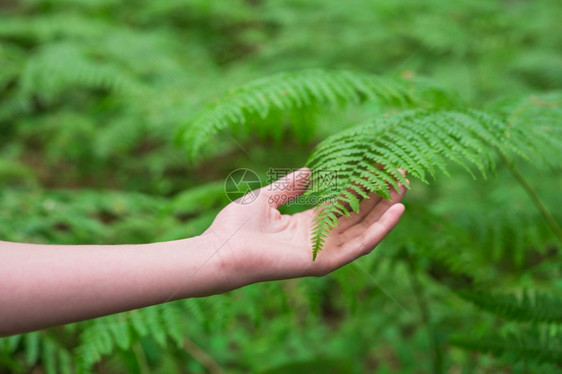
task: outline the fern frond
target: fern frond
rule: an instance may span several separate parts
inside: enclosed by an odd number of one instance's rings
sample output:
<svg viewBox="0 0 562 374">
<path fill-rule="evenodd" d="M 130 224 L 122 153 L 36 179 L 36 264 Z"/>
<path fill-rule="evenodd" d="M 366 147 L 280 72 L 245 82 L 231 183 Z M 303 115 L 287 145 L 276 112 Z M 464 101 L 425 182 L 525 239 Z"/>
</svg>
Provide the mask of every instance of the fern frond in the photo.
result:
<svg viewBox="0 0 562 374">
<path fill-rule="evenodd" d="M 17 78 L 21 71 L 21 67 L 24 63 L 24 53 L 18 48 L 8 45 L 0 45 L 0 64 L 3 66 L 2 71 L 0 71 L 0 90 L 4 91 L 9 84 Z"/>
<path fill-rule="evenodd" d="M 17 350 L 23 351 L 25 358 L 25 364 L 30 367 L 34 366 L 40 363 L 46 374 L 55 374 L 59 373 L 68 374 L 74 372 L 72 362 L 71 355 L 68 348 L 61 343 L 60 337 L 47 331 L 35 332 L 0 339 L 0 353 L 13 355 Z M 3 356 L 3 363 L 8 363 Z M 22 371 L 21 366 L 17 371 Z M 19 365 L 11 367 L 14 368 L 19 367 Z"/>
<path fill-rule="evenodd" d="M 20 16 L 14 15 L 7 17 L 2 17 L 0 31 L 0 37 L 5 40 L 19 42 L 23 44 L 41 44 L 63 39 L 85 40 L 89 38 L 96 39 L 100 38 L 107 34 L 108 28 L 117 29 L 110 24 L 98 18 L 84 15 L 72 11 L 66 12 L 48 13 L 48 12 L 37 14 L 33 17 Z"/>
<path fill-rule="evenodd" d="M 477 336 L 455 335 L 449 340 L 452 344 L 468 350 L 490 353 L 496 356 L 505 356 L 514 361 L 532 361 L 542 363 L 548 362 L 558 364 L 562 361 L 562 341 L 559 336 L 552 336 L 542 337 L 536 330 L 531 333 L 523 334 L 511 334 L 511 336 L 504 337 L 495 335 L 483 336 Z"/>
<path fill-rule="evenodd" d="M 77 43 L 55 43 L 44 47 L 28 61 L 22 71 L 20 79 L 20 94 L 23 98 L 28 99 L 35 95 L 43 102 L 50 103 L 54 101 L 60 93 L 69 88 L 76 87 L 84 87 L 97 89 L 120 90 L 124 92 L 132 92 L 138 88 L 136 82 L 126 75 L 125 71 L 119 69 L 113 64 L 97 61 L 94 56 L 88 55 L 88 50 Z"/>
<path fill-rule="evenodd" d="M 80 344 L 75 350 L 78 365 L 81 370 L 88 372 L 94 364 L 98 362 L 105 356 L 117 350 L 127 351 L 142 338 L 149 336 L 161 346 L 165 346 L 169 337 L 179 345 L 182 339 L 183 330 L 180 316 L 184 313 L 179 303 L 171 303 L 161 307 L 149 307 L 80 323 L 84 326 L 80 334 Z"/>
<path fill-rule="evenodd" d="M 284 125 L 263 127 L 258 124 L 266 118 L 289 119 L 292 112 L 302 110 L 310 111 L 322 107 L 361 103 L 368 100 L 374 100 L 383 104 L 395 106 L 407 106 L 414 103 L 421 104 L 424 100 L 416 98 L 412 91 L 418 89 L 424 93 L 424 99 L 433 98 L 442 103 L 446 96 L 437 88 L 423 81 L 416 86 L 411 82 L 396 78 L 386 78 L 368 74 L 345 71 L 330 71 L 316 69 L 294 72 L 284 72 L 254 81 L 229 91 L 213 103 L 207 106 L 185 125 L 178 135 L 178 141 L 188 148 L 189 155 L 192 159 L 197 156 L 204 145 L 217 133 L 229 129 L 237 133 L 246 131 L 265 132 L 278 136 Z M 308 122 L 299 125 L 313 129 L 313 123 Z M 302 135 L 309 132 L 298 129 L 294 135 Z"/>
<path fill-rule="evenodd" d="M 494 160 L 494 148 L 509 154 L 520 150 L 505 140 L 507 136 L 522 138 L 518 132 L 495 118 L 484 113 L 475 111 L 445 111 L 437 112 L 425 110 L 404 112 L 389 118 L 382 118 L 371 123 L 346 130 L 336 134 L 319 144 L 308 163 L 313 171 L 311 192 L 317 193 L 321 201 L 333 202 L 322 206 L 315 222 L 312 238 L 314 258 L 321 249 L 329 230 L 337 224 L 337 213 L 342 208 L 332 203 L 337 200 L 355 210 L 360 206 L 358 196 L 367 197 L 366 192 L 374 192 L 386 198 L 390 198 L 390 187 L 397 188 L 398 181 L 407 186 L 405 178 L 397 169 L 407 170 L 410 176 L 416 177 L 426 183 L 428 175 L 434 177 L 438 170 L 447 174 L 447 162 L 452 160 L 474 176 L 473 168 L 478 169 L 483 176 L 495 167 Z M 329 170 L 337 176 L 330 185 L 314 185 L 315 175 L 320 170 Z"/>
<path fill-rule="evenodd" d="M 461 298 L 474 304 L 478 307 L 496 315 L 512 320 L 525 322 L 529 321 L 538 322 L 543 322 L 562 323 L 562 299 L 554 296 L 540 293 L 523 292 L 520 296 L 512 294 L 479 292 L 468 290 L 458 290 L 457 293 Z"/>
<path fill-rule="evenodd" d="M 537 164 L 542 164 L 552 168 L 561 168 L 560 155 L 562 152 L 562 92 L 553 92 L 545 94 L 539 94 L 502 100 L 490 108 L 500 114 L 510 126 L 527 134 L 525 144 L 520 144 L 521 148 L 526 149 L 528 153 L 533 155 L 533 161 Z M 513 139 L 514 143 L 519 139 Z"/>
</svg>

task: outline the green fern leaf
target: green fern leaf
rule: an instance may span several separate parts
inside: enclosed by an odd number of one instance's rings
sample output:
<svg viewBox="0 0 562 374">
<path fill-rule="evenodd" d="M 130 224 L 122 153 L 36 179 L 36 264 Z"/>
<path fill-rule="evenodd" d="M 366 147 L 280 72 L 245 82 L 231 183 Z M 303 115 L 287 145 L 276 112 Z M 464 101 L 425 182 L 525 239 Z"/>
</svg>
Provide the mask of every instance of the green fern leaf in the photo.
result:
<svg viewBox="0 0 562 374">
<path fill-rule="evenodd" d="M 158 343 L 162 346 L 166 345 L 167 334 L 167 330 L 165 325 L 159 312 L 158 307 L 149 307 L 141 310 L 147 322 L 149 329 L 151 335 L 155 340 Z"/>
<path fill-rule="evenodd" d="M 183 343 L 184 337 L 182 312 L 183 312 L 180 308 L 180 302 L 174 302 L 166 305 L 162 307 L 162 318 L 164 321 L 166 328 L 166 330 L 169 335 L 179 348 Z"/>
<path fill-rule="evenodd" d="M 523 292 L 520 296 L 510 294 L 478 292 L 467 290 L 460 290 L 456 293 L 464 299 L 474 304 L 480 308 L 507 319 L 525 322 L 529 321 L 538 322 L 543 322 L 562 323 L 562 299 L 554 296 L 540 293 Z"/>
<path fill-rule="evenodd" d="M 138 84 L 114 65 L 101 63 L 88 54 L 84 47 L 75 43 L 61 43 L 48 44 L 26 62 L 20 77 L 20 96 L 30 102 L 35 94 L 42 102 L 49 103 L 54 102 L 64 90 L 75 87 L 98 88 L 116 90 L 122 92 L 132 92 L 139 89 Z M 66 62 L 61 65 L 61 61 Z"/>
<path fill-rule="evenodd" d="M 72 357 L 69 352 L 65 350 L 59 349 L 58 352 L 58 360 L 59 364 L 58 367 L 59 371 L 57 372 L 64 374 L 70 374 L 74 372 L 73 368 Z"/>
<path fill-rule="evenodd" d="M 455 335 L 449 340 L 452 344 L 468 350 L 490 353 L 496 356 L 503 356 L 510 357 L 512 361 L 532 361 L 541 363 L 548 362 L 559 364 L 562 360 L 562 342 L 558 336 L 544 338 L 540 336 L 537 331 L 526 334 L 512 334 L 512 336 L 505 337 L 493 335 L 485 336 L 477 336 Z"/>
<path fill-rule="evenodd" d="M 128 325 L 122 318 L 121 316 L 115 316 L 107 323 L 107 327 L 110 331 L 113 338 L 116 344 L 120 349 L 125 350 L 129 349 L 131 345 L 131 338 Z"/>
<path fill-rule="evenodd" d="M 42 352 L 43 366 L 47 374 L 57 374 L 57 364 L 56 347 L 54 342 L 50 339 L 44 339 L 42 343 L 42 348 L 43 348 Z"/>
<path fill-rule="evenodd" d="M 500 115 L 511 127 L 527 134 L 525 138 L 509 138 L 517 147 L 533 155 L 533 161 L 535 165 L 542 165 L 559 170 L 562 165 L 560 161 L 560 154 L 562 154 L 562 91 L 548 93 L 505 99 L 492 105 L 490 109 Z"/>
<path fill-rule="evenodd" d="M 384 104 L 404 107 L 415 103 L 421 105 L 425 103 L 422 99 L 416 98 L 409 83 L 404 80 L 396 78 L 385 78 L 367 74 L 344 71 L 328 71 L 316 69 L 296 72 L 285 72 L 263 78 L 239 87 L 228 92 L 212 104 L 207 106 L 188 122 L 178 134 L 178 141 L 188 148 L 188 152 L 191 160 L 198 156 L 203 146 L 217 133 L 228 129 L 234 133 L 254 131 L 258 133 L 279 136 L 279 126 L 260 126 L 260 122 L 267 118 L 289 118 L 292 113 L 304 110 L 309 111 L 323 107 L 361 103 L 368 100 L 374 100 Z M 424 94 L 440 90 L 425 83 L 420 88 Z M 300 126 L 309 127 L 314 126 L 314 122 L 303 122 Z M 294 132 L 297 135 L 308 132 L 300 130 Z"/>
<path fill-rule="evenodd" d="M 24 335 L 25 346 L 26 362 L 30 365 L 35 365 L 39 357 L 40 336 L 38 332 L 33 332 Z"/>
<path fill-rule="evenodd" d="M 457 163 L 474 176 L 473 168 L 477 168 L 485 178 L 487 171 L 494 168 L 494 148 L 507 154 L 520 151 L 506 140 L 506 135 L 522 138 L 517 129 L 512 129 L 504 123 L 482 112 L 470 111 L 439 111 L 418 110 L 404 112 L 388 118 L 379 119 L 371 123 L 345 130 L 330 137 L 318 145 L 308 162 L 309 167 L 313 170 L 312 185 L 308 193 L 317 193 L 321 200 L 328 203 L 319 208 L 320 212 L 314 223 L 312 239 L 314 259 L 321 249 L 331 229 L 337 224 L 336 215 L 342 206 L 333 204 L 336 200 L 357 212 L 358 206 L 358 196 L 366 197 L 368 192 L 374 192 L 389 199 L 389 186 L 397 187 L 397 181 L 406 185 L 405 177 L 400 174 L 398 169 L 407 170 L 410 175 L 427 183 L 426 174 L 434 175 L 436 169 L 446 173 L 446 164 L 450 161 Z M 337 176 L 337 186 L 314 185 L 315 175 L 320 170 L 329 170 Z M 380 168 L 375 165 L 385 165 Z"/>
</svg>

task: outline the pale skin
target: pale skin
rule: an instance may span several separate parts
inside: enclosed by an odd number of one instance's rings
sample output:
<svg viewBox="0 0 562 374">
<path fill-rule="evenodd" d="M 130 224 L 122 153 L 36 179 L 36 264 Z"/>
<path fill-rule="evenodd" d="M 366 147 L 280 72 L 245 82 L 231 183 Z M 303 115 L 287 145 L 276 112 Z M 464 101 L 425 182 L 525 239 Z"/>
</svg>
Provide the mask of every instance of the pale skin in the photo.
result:
<svg viewBox="0 0 562 374">
<path fill-rule="evenodd" d="M 361 203 L 360 212 L 339 219 L 338 224 L 331 232 L 315 262 L 311 259 L 311 234 L 312 220 L 316 213 L 312 209 L 292 215 L 281 214 L 278 209 L 279 203 L 300 195 L 303 189 L 298 182 L 291 187 L 281 186 L 279 181 L 272 185 L 261 188 L 256 200 L 248 204 L 231 203 L 219 213 L 210 227 L 200 236 L 175 241 L 135 245 L 43 245 L 0 241 L 0 336 L 16 334 L 153 305 L 184 298 L 205 296 L 222 293 L 257 282 L 309 276 L 322 276 L 372 251 L 397 223 L 405 208 L 400 202 L 405 192 L 404 187 L 392 192 L 390 201 L 373 194 Z M 301 169 L 297 172 L 300 177 L 309 173 L 309 169 Z"/>
</svg>

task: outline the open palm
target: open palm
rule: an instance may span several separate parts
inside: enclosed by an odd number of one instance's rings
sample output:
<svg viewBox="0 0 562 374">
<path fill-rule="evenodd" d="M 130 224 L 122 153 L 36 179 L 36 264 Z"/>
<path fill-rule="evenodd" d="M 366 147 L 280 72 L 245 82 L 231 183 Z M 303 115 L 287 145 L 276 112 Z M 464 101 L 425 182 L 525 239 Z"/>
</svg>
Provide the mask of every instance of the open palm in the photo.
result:
<svg viewBox="0 0 562 374">
<path fill-rule="evenodd" d="M 400 202 L 405 192 L 405 187 L 401 186 L 399 191 L 392 191 L 391 200 L 386 200 L 375 194 L 371 195 L 361 203 L 359 213 L 352 213 L 350 217 L 340 217 L 337 225 L 330 233 L 322 251 L 314 262 L 312 258 L 311 232 L 313 220 L 317 212 L 313 209 L 290 215 L 280 213 L 278 207 L 302 194 L 310 169 L 304 168 L 294 172 L 270 185 L 254 191 L 258 198 L 247 204 L 240 204 L 241 199 L 231 203 L 220 212 L 211 226 L 204 234 L 212 237 L 217 253 L 228 273 L 233 275 L 233 287 L 261 281 L 290 278 L 309 275 L 318 276 L 323 275 L 369 253 L 396 225 L 404 210 L 404 206 Z M 286 183 L 287 179 L 295 183 Z"/>
</svg>

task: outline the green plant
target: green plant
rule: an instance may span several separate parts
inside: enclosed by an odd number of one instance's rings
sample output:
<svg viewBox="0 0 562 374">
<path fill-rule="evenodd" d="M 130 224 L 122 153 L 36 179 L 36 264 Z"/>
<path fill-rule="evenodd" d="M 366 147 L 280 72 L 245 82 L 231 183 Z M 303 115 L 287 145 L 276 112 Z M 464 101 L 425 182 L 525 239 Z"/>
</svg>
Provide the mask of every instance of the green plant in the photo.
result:
<svg viewBox="0 0 562 374">
<path fill-rule="evenodd" d="M 221 131 L 228 131 L 237 135 L 252 133 L 281 140 L 287 127 L 300 142 L 310 142 L 313 137 L 316 124 L 314 113 L 332 107 L 342 107 L 372 101 L 383 107 L 405 107 L 409 106 L 422 107 L 447 104 L 449 99 L 443 90 L 422 79 L 418 80 L 375 76 L 368 74 L 345 71 L 328 71 L 319 69 L 281 73 L 254 81 L 229 91 L 205 107 L 180 130 L 178 139 L 183 146 L 189 150 L 189 156 L 193 159 L 200 154 L 203 146 L 216 134 Z"/>
<path fill-rule="evenodd" d="M 434 177 L 437 169 L 448 175 L 446 162 L 453 161 L 473 175 L 470 167 L 476 167 L 484 176 L 495 168 L 495 159 L 499 153 L 510 166 L 514 155 L 521 155 L 527 158 L 538 153 L 542 162 L 550 162 L 552 156 L 562 150 L 560 138 L 561 129 L 556 120 L 560 117 L 560 94 L 525 100 L 508 113 L 506 121 L 496 114 L 467 109 L 455 110 L 415 110 L 384 117 L 368 124 L 351 128 L 335 134 L 318 145 L 308 164 L 313 170 L 313 181 L 315 170 L 330 170 L 338 176 L 329 184 L 324 184 L 320 187 L 312 186 L 310 191 L 318 194 L 322 201 L 332 202 L 321 207 L 312 233 L 313 258 L 315 258 L 340 215 L 349 215 L 351 211 L 358 211 L 361 199 L 366 198 L 371 191 L 386 198 L 390 198 L 390 187 L 398 188 L 398 182 L 408 184 L 398 169 L 407 170 L 410 175 L 428 183 L 426 173 Z M 188 124 L 181 136 L 193 156 L 200 152 L 203 143 L 219 130 L 228 127 L 238 134 L 244 131 L 233 126 L 252 123 L 252 116 L 257 115 L 263 120 L 285 116 L 285 122 L 293 128 L 295 133 L 304 132 L 298 128 L 314 127 L 314 122 L 299 123 L 291 120 L 292 112 L 316 110 L 318 106 L 357 104 L 373 98 L 388 105 L 416 102 L 415 97 L 395 82 L 349 72 L 333 72 L 315 70 L 276 75 L 231 91 L 211 106 L 201 110 L 199 115 Z M 264 126 L 254 121 L 254 125 L 270 136 L 277 137 L 282 133 L 279 129 L 283 123 Z M 562 241 L 562 232 L 555 221 L 550 220 L 551 225 Z M 451 103 L 442 99 L 437 106 Z"/>
<path fill-rule="evenodd" d="M 452 163 L 464 169 L 476 180 L 475 169 L 485 177 L 496 169 L 496 161 L 503 161 L 531 198 L 557 238 L 562 242 L 562 232 L 557 222 L 534 190 L 526 181 L 515 165 L 515 160 L 521 157 L 537 164 L 555 168 L 559 166 L 551 157 L 562 152 L 560 118 L 562 97 L 558 92 L 546 95 L 500 102 L 488 111 L 469 109 L 459 106 L 451 108 L 453 101 L 443 100 L 434 104 L 432 109 L 409 109 L 385 114 L 369 123 L 340 131 L 317 145 L 308 162 L 313 172 L 312 181 L 316 172 L 330 170 L 338 176 L 329 183 L 311 184 L 307 194 L 316 194 L 327 203 L 317 207 L 318 213 L 312 233 L 312 255 L 315 259 L 333 227 L 337 225 L 338 217 L 359 211 L 361 200 L 367 198 L 371 191 L 390 199 L 390 188 L 398 188 L 398 183 L 409 184 L 399 170 L 407 170 L 410 176 L 429 184 L 428 176 L 435 179 L 437 171 L 450 175 L 448 169 Z M 308 110 L 307 104 L 316 111 L 318 105 L 360 103 L 374 96 L 385 105 L 408 102 L 415 103 L 405 90 L 389 90 L 387 85 L 362 75 L 362 86 L 358 86 L 355 73 L 323 72 L 316 70 L 277 75 L 235 90 L 204 110 L 188 126 L 184 133 L 185 144 L 195 145 L 191 150 L 192 157 L 201 148 L 201 144 L 220 129 L 228 127 L 235 133 L 243 132 L 234 125 L 247 124 L 255 113 L 267 124 L 272 111 L 275 125 L 261 128 L 261 135 L 280 136 L 278 118 L 281 112 L 290 127 L 313 127 L 314 123 L 290 122 L 292 111 Z M 519 305 L 511 299 L 496 300 L 490 295 L 459 291 L 460 295 L 495 314 L 525 321 L 544 320 L 551 322 L 560 301 L 538 296 L 532 305 L 526 297 Z M 560 355 L 559 344 L 552 340 L 539 344 L 537 339 L 522 338 L 514 345 L 501 339 L 493 343 L 486 343 L 487 337 L 473 340 L 455 336 L 451 341 L 462 347 L 500 354 L 506 352 L 514 352 L 516 360 L 529 360 L 558 362 Z M 441 349 L 437 338 L 434 342 L 435 356 L 434 371 L 442 371 Z M 455 262 L 446 256 L 435 260 L 451 268 Z M 429 324 L 425 303 L 420 301 L 424 323 Z M 396 92 L 400 93 L 404 100 L 396 100 Z M 420 292 L 416 282 L 416 292 Z"/>
<path fill-rule="evenodd" d="M 250 167 L 263 176 L 270 167 L 298 168 L 309 160 L 322 164 L 330 155 L 309 156 L 331 144 L 351 148 L 343 142 L 348 133 L 368 128 L 371 134 L 360 133 L 353 141 L 374 139 L 362 152 L 376 160 L 375 143 L 397 151 L 385 155 L 388 166 L 408 165 L 412 187 L 405 199 L 407 211 L 396 228 L 372 254 L 326 277 L 259 284 L 211 298 L 187 300 L 0 340 L 0 372 L 100 372 L 161 373 L 322 371 L 326 367 L 347 372 L 390 372 L 541 373 L 559 372 L 559 322 L 551 318 L 562 292 L 560 244 L 556 232 L 561 221 L 560 128 L 560 95 L 562 38 L 556 0 L 535 2 L 351 0 L 347 2 L 278 0 L 211 2 L 205 0 L 122 3 L 113 1 L 37 0 L 2 3 L 0 20 L 0 239 L 58 244 L 135 243 L 176 239 L 201 233 L 228 201 L 222 190 L 224 177 L 235 168 Z M 399 176 L 390 167 L 372 181 L 358 179 L 381 193 Z M 426 146 L 443 138 L 454 142 L 432 153 Z M 338 167 L 349 168 L 353 154 L 335 160 Z M 403 153 L 391 141 L 398 133 L 412 137 L 399 140 Z M 455 126 L 442 128 L 448 118 L 455 118 Z M 385 128 L 389 136 L 373 137 Z M 288 84 L 296 91 L 282 95 Z M 315 190 L 327 196 L 337 191 Z M 494 150 L 487 140 L 500 142 Z M 251 100 L 261 94 L 266 102 Z M 354 207 L 343 204 L 343 214 Z M 410 117 L 415 127 L 404 126 Z M 209 102 L 203 111 L 197 103 Z"/>
</svg>

